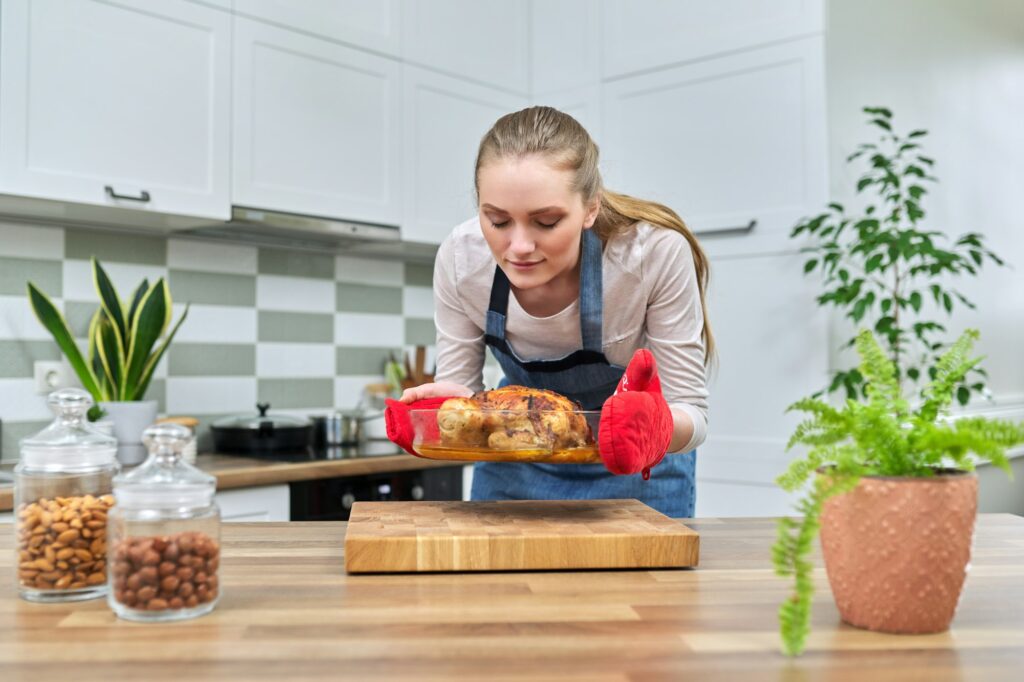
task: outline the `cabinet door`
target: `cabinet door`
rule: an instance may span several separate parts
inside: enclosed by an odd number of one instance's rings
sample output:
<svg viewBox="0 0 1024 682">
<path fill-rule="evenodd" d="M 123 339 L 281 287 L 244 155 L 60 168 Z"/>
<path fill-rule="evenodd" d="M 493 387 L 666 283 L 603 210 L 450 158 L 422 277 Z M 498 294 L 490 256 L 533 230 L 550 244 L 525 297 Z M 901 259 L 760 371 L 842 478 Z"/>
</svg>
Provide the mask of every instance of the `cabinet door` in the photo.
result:
<svg viewBox="0 0 1024 682">
<path fill-rule="evenodd" d="M 403 240 L 439 244 L 455 226 L 476 213 L 473 172 L 480 139 L 501 115 L 526 107 L 527 99 L 406 65 L 403 76 L 405 92 L 403 129 L 405 214 L 402 223 Z"/>
<path fill-rule="evenodd" d="M 700 0 L 601 0 L 603 32 L 597 33 L 603 37 L 602 68 L 604 78 L 613 78 L 645 70 L 659 68 L 823 31 L 824 27 L 824 0 L 719 0 L 715 2 Z"/>
<path fill-rule="evenodd" d="M 323 40 L 246 19 L 236 17 L 235 36 L 234 144 L 233 199 L 239 205 L 360 221 L 397 225 L 400 219 L 399 164 L 400 71 L 397 62 Z"/>
<path fill-rule="evenodd" d="M 446 72 L 489 85 L 497 89 L 525 95 L 529 92 L 529 5 L 526 1 L 488 0 L 403 0 L 403 57 L 405 61 Z"/>
<path fill-rule="evenodd" d="M 4 0 L 0 13 L 0 193 L 149 211 L 224 219 L 230 214 L 229 175 L 230 14 L 184 0 L 121 4 L 84 0 L 70 3 L 63 0 Z"/>
<path fill-rule="evenodd" d="M 800 217 L 819 210 L 827 201 L 827 150 L 825 129 L 824 52 L 820 36 L 610 82 L 604 85 L 602 166 L 609 188 L 669 204 L 699 233 L 716 232 L 758 223 L 749 235 L 715 241 L 720 253 L 756 253 L 788 247 L 788 232 Z"/>
<path fill-rule="evenodd" d="M 250 522 L 254 521 L 285 522 L 290 521 L 290 487 L 286 484 L 227 490 L 216 493 L 215 500 L 220 508 L 222 520 L 226 522 Z"/>
<path fill-rule="evenodd" d="M 271 22 L 349 44 L 398 57 L 400 51 L 400 21 L 399 0 L 304 0 L 297 2 L 290 0 L 234 0 L 234 9 L 236 13 Z"/>
</svg>

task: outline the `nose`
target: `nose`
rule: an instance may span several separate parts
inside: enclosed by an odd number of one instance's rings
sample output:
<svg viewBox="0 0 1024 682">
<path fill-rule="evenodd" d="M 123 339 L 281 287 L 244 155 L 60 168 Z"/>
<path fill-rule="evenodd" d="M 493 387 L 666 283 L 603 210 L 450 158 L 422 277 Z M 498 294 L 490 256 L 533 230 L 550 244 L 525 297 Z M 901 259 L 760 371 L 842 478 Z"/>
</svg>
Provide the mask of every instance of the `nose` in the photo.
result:
<svg viewBox="0 0 1024 682">
<path fill-rule="evenodd" d="M 524 227 L 513 227 L 510 235 L 509 250 L 512 255 L 518 257 L 523 257 L 527 256 L 533 252 L 535 248 L 535 244 L 533 239 L 528 230 Z"/>
</svg>

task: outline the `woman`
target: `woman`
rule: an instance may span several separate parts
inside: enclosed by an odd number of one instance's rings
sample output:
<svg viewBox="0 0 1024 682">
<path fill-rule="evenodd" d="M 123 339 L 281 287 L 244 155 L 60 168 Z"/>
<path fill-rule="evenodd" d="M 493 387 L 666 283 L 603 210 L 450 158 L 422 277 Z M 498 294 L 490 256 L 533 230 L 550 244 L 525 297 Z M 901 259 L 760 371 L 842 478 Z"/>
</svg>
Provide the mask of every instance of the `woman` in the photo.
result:
<svg viewBox="0 0 1024 682">
<path fill-rule="evenodd" d="M 437 382 L 406 390 L 400 401 L 407 404 L 440 396 L 468 396 L 480 388 L 487 347 L 503 367 L 506 383 L 554 390 L 602 413 L 600 446 L 606 465 L 476 463 L 471 499 L 555 499 L 636 498 L 672 517 L 693 516 L 695 451 L 707 431 L 705 368 L 714 348 L 705 312 L 708 261 L 696 240 L 671 208 L 605 190 L 598 168 L 598 147 L 576 119 L 549 107 L 533 107 L 501 117 L 481 140 L 474 177 L 480 215 L 456 227 L 440 247 L 434 267 Z M 643 477 L 615 475 L 606 452 L 626 444 L 650 451 Z M 661 460 L 666 451 L 677 454 L 665 458 L 648 481 L 646 467 Z M 604 428 L 614 408 L 617 429 Z M 618 390 L 645 389 L 645 393 L 616 394 Z M 624 367 L 633 359 L 624 381 Z"/>
</svg>

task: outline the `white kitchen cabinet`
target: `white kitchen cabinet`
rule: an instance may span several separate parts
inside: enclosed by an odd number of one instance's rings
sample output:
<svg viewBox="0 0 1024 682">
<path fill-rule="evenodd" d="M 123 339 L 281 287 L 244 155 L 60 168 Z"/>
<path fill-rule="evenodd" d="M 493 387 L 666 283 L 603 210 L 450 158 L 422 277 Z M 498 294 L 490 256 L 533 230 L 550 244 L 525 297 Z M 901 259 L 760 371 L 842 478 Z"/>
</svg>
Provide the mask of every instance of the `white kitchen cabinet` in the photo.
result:
<svg viewBox="0 0 1024 682">
<path fill-rule="evenodd" d="M 121 207 L 149 212 L 225 219 L 230 213 L 229 183 L 230 14 L 200 4 L 178 0 L 115 3 L 90 0 L 5 0 L 0 7 L 0 193 L 98 206 Z"/>
<path fill-rule="evenodd" d="M 292 0 L 234 0 L 234 11 L 239 14 L 266 21 L 377 52 L 398 57 L 401 50 L 401 14 L 399 0 L 303 0 L 299 3 Z"/>
<path fill-rule="evenodd" d="M 602 76 L 607 79 L 727 53 L 824 31 L 824 0 L 720 0 L 716 2 L 697 0 L 602 0 L 602 30 L 599 34 L 602 44 Z"/>
<path fill-rule="evenodd" d="M 4 512 L 0 514 L 0 523 L 14 523 L 14 516 L 13 512 Z"/>
<path fill-rule="evenodd" d="M 535 97 L 597 84 L 600 80 L 601 49 L 603 45 L 600 35 L 601 4 L 592 0 L 530 0 L 530 62 L 531 94 Z"/>
<path fill-rule="evenodd" d="M 287 484 L 243 488 L 220 491 L 216 493 L 215 500 L 220 509 L 222 520 L 228 522 L 251 522 L 255 521 L 272 522 L 286 522 L 290 520 L 290 490 Z"/>
<path fill-rule="evenodd" d="M 827 201 L 827 155 L 822 37 L 816 36 L 792 42 L 604 83 L 602 167 L 609 188 L 668 203 L 698 233 L 746 226 L 754 219 L 758 225 L 748 236 L 715 242 L 720 253 L 761 253 L 794 247 L 788 244 L 788 231 L 803 216 L 818 211 Z"/>
<path fill-rule="evenodd" d="M 235 32 L 233 203 L 239 205 L 366 222 L 397 225 L 401 217 L 400 168 L 401 69 L 396 61 L 271 25 L 236 17 Z"/>
<path fill-rule="evenodd" d="M 529 68 L 529 4 L 523 0 L 512 2 L 505 0 L 402 0 L 403 24 L 402 55 L 403 60 L 489 85 L 494 88 L 524 95 L 530 90 Z"/>
<path fill-rule="evenodd" d="M 456 225 L 477 213 L 474 198 L 474 164 L 481 138 L 500 116 L 527 106 L 527 98 L 514 95 L 408 65 L 403 65 L 404 98 L 403 119 L 404 217 L 402 223 L 402 238 L 409 241 L 439 243 Z"/>
</svg>

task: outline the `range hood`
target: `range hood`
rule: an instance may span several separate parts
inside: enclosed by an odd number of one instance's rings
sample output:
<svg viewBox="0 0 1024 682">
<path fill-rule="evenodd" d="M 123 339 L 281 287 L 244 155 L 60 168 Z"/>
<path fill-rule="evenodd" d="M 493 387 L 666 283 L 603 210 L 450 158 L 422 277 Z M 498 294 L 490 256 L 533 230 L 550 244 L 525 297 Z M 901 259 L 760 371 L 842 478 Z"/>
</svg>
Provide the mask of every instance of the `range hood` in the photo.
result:
<svg viewBox="0 0 1024 682">
<path fill-rule="evenodd" d="M 437 249 L 437 245 L 417 242 L 401 241 L 399 227 L 339 220 L 239 206 L 233 206 L 231 220 L 218 225 L 205 226 L 179 232 L 220 241 L 243 242 L 263 245 L 337 254 L 418 262 L 433 262 Z"/>
</svg>

